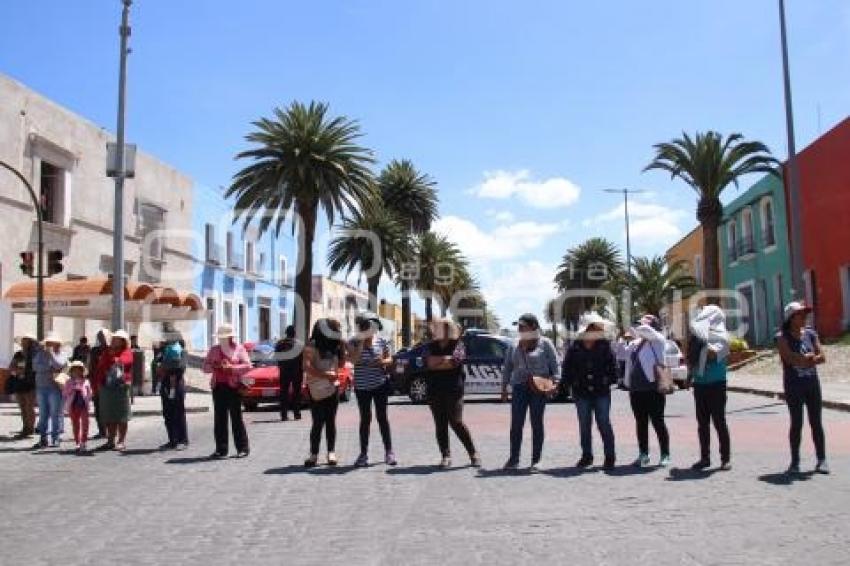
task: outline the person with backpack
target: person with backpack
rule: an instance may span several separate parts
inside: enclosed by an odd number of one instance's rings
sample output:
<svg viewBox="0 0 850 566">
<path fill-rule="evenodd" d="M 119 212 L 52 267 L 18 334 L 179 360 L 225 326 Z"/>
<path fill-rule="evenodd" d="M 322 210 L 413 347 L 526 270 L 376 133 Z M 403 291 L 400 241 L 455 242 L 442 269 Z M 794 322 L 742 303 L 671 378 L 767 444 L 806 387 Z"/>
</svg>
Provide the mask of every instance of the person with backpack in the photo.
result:
<svg viewBox="0 0 850 566">
<path fill-rule="evenodd" d="M 356 467 L 368 467 L 368 448 L 372 416 L 372 405 L 374 404 L 376 416 L 385 451 L 385 463 L 390 466 L 395 466 L 397 461 L 392 448 L 391 432 L 388 417 L 388 404 L 390 388 L 386 371 L 392 360 L 387 342 L 377 334 L 383 328 L 380 319 L 375 313 L 365 312 L 355 318 L 359 334 L 350 341 L 347 350 L 353 365 L 353 378 L 360 416 L 360 453 L 355 463 Z"/>
<path fill-rule="evenodd" d="M 562 381 L 570 387 L 575 404 L 578 417 L 582 455 L 576 466 L 580 468 L 587 468 L 593 465 L 592 427 L 594 416 L 603 441 L 604 451 L 604 469 L 609 470 L 614 469 L 616 458 L 614 433 L 610 419 L 611 395 L 611 386 L 617 383 L 618 378 L 617 361 L 607 334 L 613 324 L 596 313 L 590 313 L 581 318 L 577 341 L 573 341 L 565 357 L 562 368 Z"/>
<path fill-rule="evenodd" d="M 661 455 L 659 464 L 662 468 L 670 465 L 669 433 L 666 426 L 664 415 L 666 404 L 666 396 L 658 391 L 655 372 L 656 366 L 663 366 L 666 340 L 661 331 L 660 321 L 654 315 L 646 314 L 640 319 L 638 324 L 632 331 L 635 339 L 626 346 L 628 355 L 625 380 L 629 391 L 630 403 L 635 420 L 639 451 L 639 455 L 633 464 L 638 467 L 646 467 L 650 465 L 649 448 L 649 435 L 648 430 L 650 421 L 657 435 Z"/>
<path fill-rule="evenodd" d="M 125 442 L 128 429 L 128 423 L 131 417 L 130 396 L 130 389 L 132 381 L 133 357 L 128 333 L 122 329 L 111 334 L 111 341 L 109 349 L 100 354 L 94 378 L 95 388 L 98 392 L 101 419 L 106 430 L 107 441 L 100 449 L 124 451 L 126 447 Z"/>
<path fill-rule="evenodd" d="M 162 376 L 160 387 L 160 393 L 163 417 L 168 440 L 160 449 L 168 449 L 185 450 L 189 445 L 185 403 L 186 390 L 184 377 L 188 362 L 188 353 L 181 335 L 177 332 L 172 332 L 167 335 L 160 351 L 160 365 Z"/>
<path fill-rule="evenodd" d="M 826 359 L 816 331 L 806 325 L 806 319 L 813 309 L 801 302 L 792 302 L 784 307 L 784 322 L 777 338 L 778 347 L 783 369 L 783 386 L 790 417 L 789 437 L 791 457 L 788 473 L 795 474 L 800 473 L 800 447 L 803 424 L 804 408 L 807 412 L 817 459 L 815 471 L 822 474 L 831 473 L 826 459 L 825 435 L 822 420 L 822 395 L 817 366 L 824 363 Z"/>
<path fill-rule="evenodd" d="M 285 330 L 285 337 L 276 343 L 275 348 L 280 384 L 280 414 L 282 422 L 287 420 L 291 408 L 295 420 L 301 420 L 301 411 L 303 376 L 303 344 L 294 338 L 296 334 L 294 326 L 290 325 Z"/>
<path fill-rule="evenodd" d="M 68 366 L 69 378 L 64 387 L 63 395 L 65 412 L 71 420 L 77 453 L 85 453 L 87 449 L 89 422 L 89 409 L 92 397 L 92 388 L 86 376 L 86 366 L 81 360 L 74 360 Z"/>
</svg>

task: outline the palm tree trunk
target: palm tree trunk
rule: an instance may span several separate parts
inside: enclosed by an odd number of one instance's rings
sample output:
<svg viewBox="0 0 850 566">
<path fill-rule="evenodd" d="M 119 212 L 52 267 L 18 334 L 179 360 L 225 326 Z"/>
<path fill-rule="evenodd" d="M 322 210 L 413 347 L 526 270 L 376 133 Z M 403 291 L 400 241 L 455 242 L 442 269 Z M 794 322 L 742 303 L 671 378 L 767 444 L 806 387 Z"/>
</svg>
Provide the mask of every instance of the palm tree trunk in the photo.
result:
<svg viewBox="0 0 850 566">
<path fill-rule="evenodd" d="M 309 205 L 300 207 L 301 223 L 298 229 L 298 239 L 299 269 L 296 274 L 295 290 L 296 294 L 296 302 L 294 306 L 294 316 L 296 333 L 299 340 L 306 341 L 310 331 L 312 291 L 312 270 L 313 262 L 312 251 L 316 220 L 316 211 L 314 206 Z"/>
<path fill-rule="evenodd" d="M 378 307 L 379 303 L 378 298 L 378 289 L 380 281 L 380 274 L 376 277 L 369 278 L 367 282 L 369 297 L 369 310 L 375 313 L 379 312 L 378 311 Z"/>
<path fill-rule="evenodd" d="M 702 225 L 703 231 L 703 250 L 704 272 L 704 288 L 710 291 L 716 290 L 720 288 L 720 270 L 719 266 L 720 260 L 719 254 L 718 235 L 719 219 L 715 218 L 709 218 L 704 221 Z"/>
<path fill-rule="evenodd" d="M 447 305 L 445 305 L 441 303 L 440 307 L 441 311 L 441 316 L 442 318 L 446 318 L 447 317 L 448 309 Z"/>
<path fill-rule="evenodd" d="M 411 345 L 411 308 L 410 287 L 409 283 L 405 280 L 401 280 L 401 292 L 402 324 L 402 346 L 408 349 Z"/>
<path fill-rule="evenodd" d="M 552 324 L 553 343 L 557 346 L 558 336 L 557 325 L 554 321 Z"/>
<path fill-rule="evenodd" d="M 433 319 L 433 297 L 429 296 L 425 298 L 425 304 L 426 322 L 430 325 Z"/>
</svg>

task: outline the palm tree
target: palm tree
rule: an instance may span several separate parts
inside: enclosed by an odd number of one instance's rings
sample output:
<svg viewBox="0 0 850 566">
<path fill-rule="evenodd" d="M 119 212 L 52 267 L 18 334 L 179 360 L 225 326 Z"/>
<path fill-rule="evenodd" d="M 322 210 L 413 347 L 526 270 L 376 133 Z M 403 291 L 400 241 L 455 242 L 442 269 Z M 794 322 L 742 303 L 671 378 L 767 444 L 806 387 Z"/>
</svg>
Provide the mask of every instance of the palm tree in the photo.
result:
<svg viewBox="0 0 850 566">
<path fill-rule="evenodd" d="M 457 246 L 444 236 L 429 231 L 422 233 L 418 240 L 416 253 L 419 265 L 419 272 L 417 280 L 417 287 L 425 300 L 426 321 L 430 323 L 433 319 L 433 299 L 439 292 L 445 278 L 452 276 L 455 269 L 459 263 L 461 254 Z"/>
<path fill-rule="evenodd" d="M 373 179 L 370 169 L 373 160 L 371 152 L 358 144 L 361 133 L 358 123 L 343 116 L 332 117 L 328 115 L 328 104 L 313 101 L 308 105 L 294 101 L 286 109 L 276 108 L 272 118 L 263 118 L 253 123 L 255 130 L 246 136 L 246 140 L 257 147 L 238 153 L 236 159 L 249 159 L 254 161 L 236 174 L 225 196 L 236 198 L 234 206 L 237 216 L 243 218 L 246 227 L 257 218 L 261 235 L 273 225 L 278 233 L 287 218 L 292 220 L 294 232 L 297 224 L 299 252 L 295 291 L 300 303 L 295 308 L 295 327 L 301 336 L 306 336 L 311 316 L 312 249 L 318 213 L 323 209 L 330 225 L 336 216 L 364 206 L 375 194 Z"/>
<path fill-rule="evenodd" d="M 672 301 L 675 293 L 679 290 L 686 298 L 698 289 L 698 285 L 695 279 L 686 272 L 683 260 L 670 263 L 662 256 L 649 257 L 638 257 L 633 259 L 631 276 L 624 275 L 623 279 L 628 279 L 634 302 L 639 312 L 652 314 L 658 316 L 663 306 Z"/>
<path fill-rule="evenodd" d="M 558 268 L 554 281 L 560 293 L 589 290 L 588 296 L 568 297 L 562 300 L 563 308 L 562 319 L 569 327 L 575 327 L 581 315 L 590 309 L 600 307 L 598 298 L 593 295 L 593 291 L 606 289 L 608 284 L 620 276 L 623 266 L 620 252 L 616 245 L 604 238 L 594 237 L 568 250 Z"/>
<path fill-rule="evenodd" d="M 724 139 L 722 135 L 711 130 L 706 133 L 697 132 L 694 138 L 683 132 L 682 138 L 654 145 L 656 156 L 644 170 L 659 169 L 669 172 L 672 178 L 678 177 L 686 183 L 698 194 L 696 217 L 703 229 L 703 258 L 705 265 L 704 282 L 707 289 L 718 289 L 720 285 L 719 266 L 718 230 L 723 214 L 723 208 L 720 198 L 723 191 L 732 183 L 737 187 L 742 176 L 752 173 L 766 173 L 779 175 L 778 162 L 763 143 L 756 141 L 745 141 L 741 134 L 735 133 Z"/>
<path fill-rule="evenodd" d="M 557 325 L 561 318 L 561 316 L 558 312 L 557 303 L 557 299 L 549 299 L 546 303 L 544 311 L 544 316 L 547 322 L 553 326 L 551 330 L 553 343 L 557 344 L 558 338 L 558 334 Z"/>
<path fill-rule="evenodd" d="M 456 259 L 452 266 L 451 272 L 451 276 L 440 281 L 436 286 L 436 292 L 439 300 L 442 317 L 446 317 L 450 307 L 456 307 L 452 303 L 459 293 L 463 294 L 457 300 L 470 293 L 479 293 L 480 285 L 474 276 L 470 273 L 468 262 L 465 257 L 461 254 Z"/>
<path fill-rule="evenodd" d="M 355 212 L 352 217 L 343 219 L 338 229 L 339 233 L 329 244 L 327 261 L 333 274 L 344 270 L 348 274 L 356 268 L 360 269 L 361 274 L 366 273 L 369 295 L 369 308 L 376 313 L 378 309 L 378 287 L 382 276 L 386 275 L 391 278 L 398 273 L 401 265 L 409 256 L 407 232 L 395 214 L 386 209 L 381 203 L 377 202 L 366 206 L 363 210 Z"/>
<path fill-rule="evenodd" d="M 435 182 L 427 175 L 419 172 L 410 160 L 392 160 L 382 171 L 378 178 L 378 187 L 385 207 L 396 214 L 409 233 L 410 240 L 409 247 L 413 247 L 412 237 L 430 229 L 432 223 L 438 216 L 438 200 L 435 188 Z M 410 279 L 403 272 L 398 279 L 402 294 L 402 343 L 405 348 L 411 345 L 411 318 Z"/>
</svg>

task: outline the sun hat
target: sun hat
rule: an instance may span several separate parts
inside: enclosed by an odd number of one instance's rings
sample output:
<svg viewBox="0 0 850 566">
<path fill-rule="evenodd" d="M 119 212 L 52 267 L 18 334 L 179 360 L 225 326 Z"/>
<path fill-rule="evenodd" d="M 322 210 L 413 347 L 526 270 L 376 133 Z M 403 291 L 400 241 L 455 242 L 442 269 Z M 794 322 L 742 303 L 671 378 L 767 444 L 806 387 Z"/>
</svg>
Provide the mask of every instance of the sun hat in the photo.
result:
<svg viewBox="0 0 850 566">
<path fill-rule="evenodd" d="M 813 311 L 812 307 L 808 306 L 803 302 L 798 301 L 794 301 L 789 303 L 785 306 L 783 311 L 784 315 L 784 319 L 786 322 L 795 315 L 799 313 L 803 313 L 808 314 Z"/>
<path fill-rule="evenodd" d="M 358 314 L 355 318 L 355 322 L 359 324 L 362 321 L 374 322 L 377 324 L 378 330 L 383 330 L 383 326 L 379 316 L 375 313 L 371 311 L 365 311 Z"/>
<path fill-rule="evenodd" d="M 124 340 L 126 345 L 129 345 L 130 341 L 129 334 L 125 330 L 121 329 L 116 331 L 111 334 L 111 339 L 118 338 Z"/>
<path fill-rule="evenodd" d="M 231 338 L 235 337 L 235 331 L 232 325 L 226 324 L 218 327 L 216 334 L 217 338 L 220 339 Z"/>
<path fill-rule="evenodd" d="M 45 345 L 50 343 L 55 344 L 62 345 L 63 341 L 59 334 L 55 331 L 50 331 L 44 339 L 43 342 Z"/>
<path fill-rule="evenodd" d="M 76 360 L 69 363 L 67 367 L 67 373 L 70 374 L 72 369 L 77 368 L 81 368 L 83 371 L 83 375 L 86 375 L 87 371 L 86 365 L 82 361 Z"/>
<path fill-rule="evenodd" d="M 596 312 L 588 312 L 581 316 L 579 323 L 578 334 L 584 334 L 590 326 L 595 325 L 602 326 L 601 331 L 606 332 L 613 326 L 613 322 L 603 317 Z"/>
<path fill-rule="evenodd" d="M 29 340 L 33 342 L 37 342 L 38 341 L 36 337 L 33 333 L 29 332 L 24 332 L 23 334 L 16 338 L 15 337 L 15 341 L 19 344 L 22 344 L 24 340 Z"/>
</svg>

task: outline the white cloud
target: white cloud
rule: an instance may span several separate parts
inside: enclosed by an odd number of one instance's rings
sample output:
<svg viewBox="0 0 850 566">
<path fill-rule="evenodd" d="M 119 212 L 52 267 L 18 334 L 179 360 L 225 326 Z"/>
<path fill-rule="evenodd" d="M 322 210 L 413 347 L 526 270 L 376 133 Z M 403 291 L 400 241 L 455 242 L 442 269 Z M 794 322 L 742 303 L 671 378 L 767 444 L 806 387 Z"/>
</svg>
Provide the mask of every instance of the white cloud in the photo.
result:
<svg viewBox="0 0 850 566">
<path fill-rule="evenodd" d="M 471 193 L 481 198 L 504 199 L 516 197 L 528 205 L 537 208 L 544 208 L 567 207 L 577 202 L 581 192 L 580 187 L 564 177 L 555 177 L 543 180 L 537 180 L 533 179 L 529 170 L 512 171 L 498 170 L 485 172 L 483 182 L 471 189 Z"/>
<path fill-rule="evenodd" d="M 516 217 L 513 212 L 507 211 L 501 211 L 493 209 L 488 209 L 485 214 L 489 217 L 493 219 L 498 222 L 505 223 L 509 223 L 514 221 Z"/>
<path fill-rule="evenodd" d="M 630 233 L 632 244 L 637 246 L 662 245 L 669 245 L 675 242 L 683 233 L 680 223 L 691 215 L 688 211 L 668 207 L 660 204 L 635 201 L 629 203 L 630 227 Z M 582 221 L 582 227 L 589 227 L 602 223 L 619 223 L 623 225 L 625 221 L 625 207 L 623 203 L 606 212 Z"/>
<path fill-rule="evenodd" d="M 525 312 L 535 313 L 543 324 L 543 313 L 545 302 L 557 295 L 552 281 L 557 267 L 537 260 L 499 263 L 498 270 L 485 268 L 481 271 L 482 291 L 490 306 L 500 318 L 501 326 L 506 327 L 521 314 Z"/>
<path fill-rule="evenodd" d="M 483 230 L 471 221 L 457 216 L 445 216 L 436 221 L 432 228 L 436 232 L 443 234 L 456 244 L 469 259 L 480 262 L 509 259 L 521 256 L 524 253 L 540 247 L 548 237 L 565 230 L 568 226 L 568 222 L 556 223 L 544 223 L 524 221 L 500 225 L 490 231 Z"/>
</svg>

